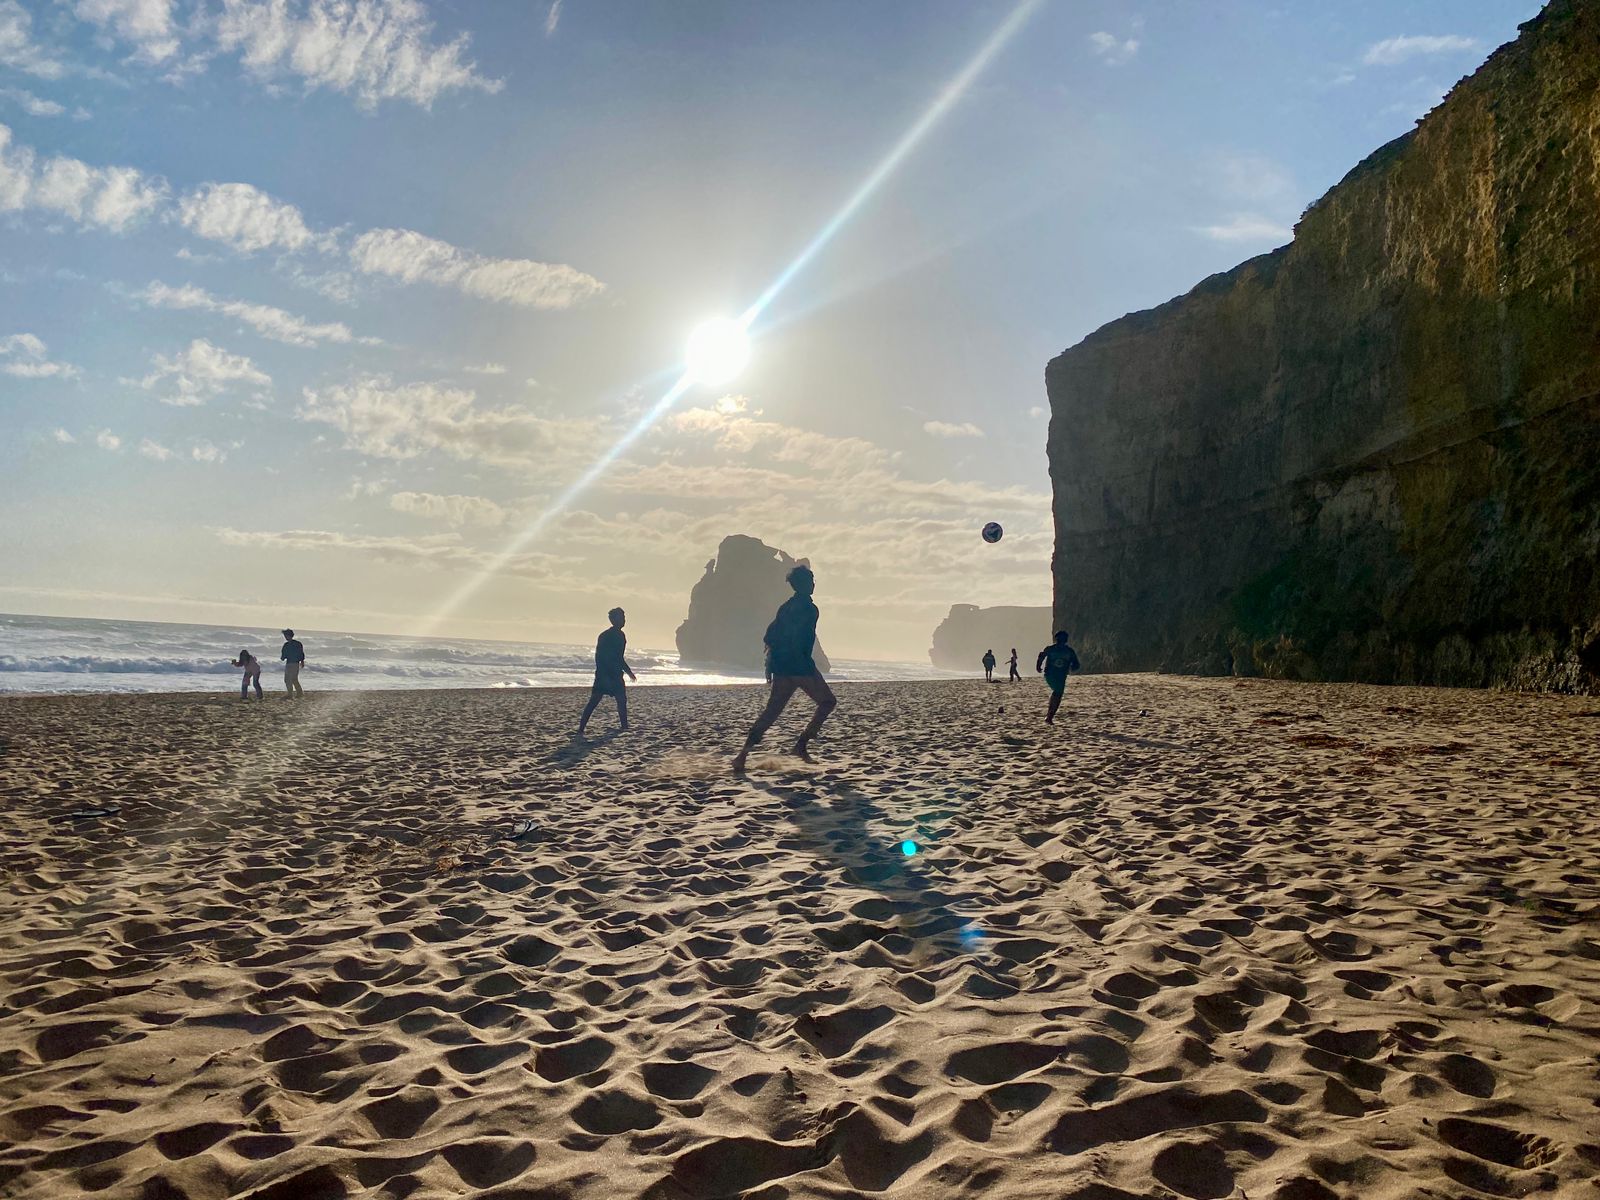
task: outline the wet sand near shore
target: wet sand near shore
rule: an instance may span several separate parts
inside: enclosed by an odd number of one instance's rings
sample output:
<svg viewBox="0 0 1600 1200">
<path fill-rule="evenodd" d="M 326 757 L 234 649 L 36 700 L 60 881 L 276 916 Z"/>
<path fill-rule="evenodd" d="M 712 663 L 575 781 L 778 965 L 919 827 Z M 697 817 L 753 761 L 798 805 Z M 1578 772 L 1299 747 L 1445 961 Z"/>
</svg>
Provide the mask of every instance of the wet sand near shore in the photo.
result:
<svg viewBox="0 0 1600 1200">
<path fill-rule="evenodd" d="M 228 694 L 0 698 L 0 1196 L 47 1200 L 83 1194 L 144 1200 L 369 1196 L 702 1200 L 718 1197 L 1266 1198 L 1543 1196 L 1600 1199 L 1600 700 L 1453 691 L 1124 676 L 1074 679 L 1056 729 L 1043 727 L 1044 688 L 974 681 L 846 685 L 809 768 L 780 754 L 811 711 L 799 697 L 741 780 L 726 765 L 763 698 L 759 688 L 654 688 L 634 695 L 635 730 L 615 736 L 607 705 L 582 744 L 571 740 L 582 691 L 351 692 L 247 706 Z"/>
</svg>

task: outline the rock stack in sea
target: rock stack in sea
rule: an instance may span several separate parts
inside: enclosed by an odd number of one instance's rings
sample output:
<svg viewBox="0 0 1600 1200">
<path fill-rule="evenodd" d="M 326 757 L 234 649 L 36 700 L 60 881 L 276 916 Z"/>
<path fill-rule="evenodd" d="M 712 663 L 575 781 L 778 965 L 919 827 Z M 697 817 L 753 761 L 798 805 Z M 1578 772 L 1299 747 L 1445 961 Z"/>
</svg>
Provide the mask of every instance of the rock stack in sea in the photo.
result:
<svg viewBox="0 0 1600 1200">
<path fill-rule="evenodd" d="M 792 594 L 785 575 L 799 560 L 748 535 L 726 536 L 691 593 L 688 615 L 675 634 L 681 664 L 699 667 L 733 667 L 755 671 L 763 670 L 765 654 L 762 637 L 780 605 Z M 819 668 L 825 672 L 831 668 L 818 640 L 814 655 Z"/>
<path fill-rule="evenodd" d="M 1100 668 L 1596 691 L 1600 686 L 1600 88 L 1600 0 L 1554 0 L 1409 133 L 1370 155 L 1301 217 L 1291 244 L 1206 280 L 1185 296 L 1108 324 L 1048 364 L 1055 519 L 1055 614 Z"/>
</svg>

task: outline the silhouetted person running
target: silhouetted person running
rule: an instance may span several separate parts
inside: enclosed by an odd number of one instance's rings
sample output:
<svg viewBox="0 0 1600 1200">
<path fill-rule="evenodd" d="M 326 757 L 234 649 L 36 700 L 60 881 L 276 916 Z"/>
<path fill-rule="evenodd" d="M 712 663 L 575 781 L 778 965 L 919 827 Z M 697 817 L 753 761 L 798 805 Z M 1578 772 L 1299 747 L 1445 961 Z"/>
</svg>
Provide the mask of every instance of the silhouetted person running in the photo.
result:
<svg viewBox="0 0 1600 1200">
<path fill-rule="evenodd" d="M 625 660 L 626 639 L 623 629 L 626 617 L 623 608 L 617 607 L 609 611 L 610 626 L 597 637 L 595 657 L 595 676 L 590 697 L 580 718 L 577 734 L 583 736 L 590 718 L 603 698 L 609 695 L 615 699 L 621 730 L 628 730 L 627 703 L 624 675 L 636 682 L 638 678 Z"/>
<path fill-rule="evenodd" d="M 299 675 L 305 662 L 305 651 L 301 642 L 296 639 L 292 629 L 286 629 L 281 631 L 285 641 L 280 653 L 280 658 L 284 663 L 284 677 L 286 691 L 291 698 L 302 698 L 304 693 L 299 682 Z"/>
<path fill-rule="evenodd" d="M 809 567 L 801 563 L 790 570 L 786 578 L 795 594 L 782 604 L 764 636 L 768 654 L 767 665 L 771 683 L 770 700 L 750 730 L 745 743 L 733 761 L 732 768 L 737 774 L 745 771 L 747 753 L 760 742 L 766 731 L 775 723 L 796 690 L 802 690 L 816 702 L 817 710 L 793 747 L 793 752 L 804 761 L 811 761 L 808 751 L 809 744 L 838 702 L 817 667 L 813 656 L 819 612 L 811 597 L 816 583 Z"/>
<path fill-rule="evenodd" d="M 996 664 L 997 660 L 991 649 L 985 651 L 981 661 L 985 672 L 986 681 L 992 682 L 993 674 L 993 670 Z"/>
<path fill-rule="evenodd" d="M 1051 694 L 1048 706 L 1046 724 L 1052 724 L 1061 703 L 1069 672 L 1080 669 L 1080 663 L 1074 649 L 1068 644 L 1069 634 L 1065 630 L 1056 634 L 1054 643 L 1040 652 L 1036 661 L 1036 671 L 1042 671 Z"/>
<path fill-rule="evenodd" d="M 1022 680 L 1018 668 L 1018 652 L 1015 647 L 1010 650 L 1009 669 L 1009 682 L 1014 682 Z"/>
</svg>

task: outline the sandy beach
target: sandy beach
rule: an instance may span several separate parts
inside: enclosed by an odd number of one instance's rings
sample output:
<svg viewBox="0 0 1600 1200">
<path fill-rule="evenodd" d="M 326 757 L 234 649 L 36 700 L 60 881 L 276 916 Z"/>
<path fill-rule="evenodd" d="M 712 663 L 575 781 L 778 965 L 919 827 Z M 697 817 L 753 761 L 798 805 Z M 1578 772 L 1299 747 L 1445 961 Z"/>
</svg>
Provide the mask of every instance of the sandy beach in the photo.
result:
<svg viewBox="0 0 1600 1200">
<path fill-rule="evenodd" d="M 635 697 L 635 730 L 614 737 L 604 708 L 586 745 L 569 740 L 583 693 L 564 690 L 313 694 L 304 704 L 243 705 L 229 694 L 12 698 L 0 701 L 0 1196 L 45 1200 L 82 1194 L 160 1200 L 236 1197 L 757 1198 L 866 1195 L 1113 1200 L 1124 1197 L 1600 1197 L 1600 706 L 1593 698 L 1111 675 L 1073 681 L 1058 728 L 1043 728 L 1041 685 L 847 684 L 810 769 L 778 755 L 810 708 L 798 699 L 742 781 L 725 764 L 761 701 L 758 688 L 656 688 Z M 533 836 L 507 836 L 519 816 L 538 821 Z"/>
</svg>

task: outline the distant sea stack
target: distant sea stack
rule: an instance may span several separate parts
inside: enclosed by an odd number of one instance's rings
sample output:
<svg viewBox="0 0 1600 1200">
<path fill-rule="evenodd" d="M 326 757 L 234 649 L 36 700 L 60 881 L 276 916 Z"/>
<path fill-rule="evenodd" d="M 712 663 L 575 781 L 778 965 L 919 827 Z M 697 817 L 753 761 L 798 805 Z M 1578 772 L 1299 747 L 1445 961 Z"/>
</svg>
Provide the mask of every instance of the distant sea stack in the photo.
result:
<svg viewBox="0 0 1600 1200">
<path fill-rule="evenodd" d="M 677 628 L 676 639 L 681 664 L 698 667 L 731 666 L 760 672 L 764 666 L 763 636 L 778 608 L 792 593 L 785 576 L 798 561 L 781 550 L 766 546 L 760 539 L 744 535 L 732 535 L 724 538 L 700 581 L 692 589 L 687 619 Z M 818 667 L 825 672 L 831 669 L 819 639 L 814 654 Z"/>
<path fill-rule="evenodd" d="M 1011 647 L 1019 650 L 1019 661 L 1031 675 L 1034 655 L 1052 640 L 1051 609 L 1047 607 L 1001 606 L 985 608 L 969 604 L 956 604 L 934 632 L 930 656 L 933 665 L 942 669 L 976 671 L 985 650 L 992 648 L 1000 662 L 999 671 L 1004 671 Z"/>
<path fill-rule="evenodd" d="M 1292 244 L 1206 280 L 1184 297 L 1106 325 L 1048 364 L 1050 470 L 1055 498 L 1054 613 L 1097 668 L 1588 691 L 1600 687 L 1600 0 L 1556 0 L 1408 134 L 1372 154 L 1301 217 Z"/>
</svg>

